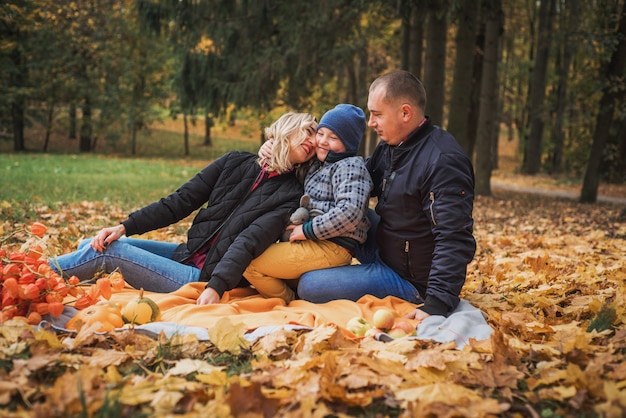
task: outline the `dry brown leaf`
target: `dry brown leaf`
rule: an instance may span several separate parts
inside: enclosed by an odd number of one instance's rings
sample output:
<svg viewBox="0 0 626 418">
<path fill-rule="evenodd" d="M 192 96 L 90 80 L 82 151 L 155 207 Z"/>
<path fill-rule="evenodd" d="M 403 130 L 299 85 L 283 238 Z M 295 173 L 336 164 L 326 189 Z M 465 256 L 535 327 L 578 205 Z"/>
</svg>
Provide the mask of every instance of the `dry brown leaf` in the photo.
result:
<svg viewBox="0 0 626 418">
<path fill-rule="evenodd" d="M 494 330 L 491 340 L 471 341 L 462 351 L 446 344 L 402 339 L 387 343 L 367 338 L 357 342 L 347 339 L 332 325 L 318 327 L 312 331 L 282 332 L 266 335 L 250 347 L 254 355 L 249 371 L 228 378 L 226 371 L 203 360 L 209 350 L 241 354 L 243 331 L 232 317 L 210 331 L 212 344 L 180 335 L 153 340 L 130 330 L 101 335 L 85 330 L 70 336 L 29 327 L 20 322 L 6 322 L 0 329 L 0 402 L 18 406 L 15 416 L 65 416 L 83 413 L 79 391 L 88 404 L 87 413 L 92 414 L 106 402 L 105 396 L 115 397 L 125 410 L 137 414 L 170 416 L 178 412 L 207 416 L 259 416 L 266 414 L 300 417 L 344 416 L 349 404 L 367 414 L 374 410 L 387 412 L 386 407 L 401 407 L 400 416 L 497 416 L 511 408 L 510 414 L 575 416 L 579 409 L 588 415 L 619 416 L 626 407 L 626 368 L 623 355 L 626 350 L 626 225 L 619 218 L 619 208 L 548 200 L 487 198 L 479 196 L 475 203 L 477 254 L 468 268 L 468 277 L 462 296 L 483 311 Z M 97 202 L 84 202 L 59 211 L 39 206 L 35 210 L 49 226 L 46 251 L 60 253 L 73 250 L 81 236 L 88 236 L 111 219 L 124 217 L 126 212 Z M 586 331 L 591 321 L 607 306 L 615 311 L 615 320 L 603 331 Z M 150 232 L 144 238 L 183 241 L 185 225 Z M 17 234 L 15 248 L 27 247 L 28 237 Z M 10 233 L 16 226 L 0 223 L 0 232 Z"/>
<path fill-rule="evenodd" d="M 299 337 L 298 341 L 295 345 L 294 350 L 297 354 L 299 358 L 308 357 L 326 350 L 331 347 L 333 338 L 341 334 L 335 325 L 326 325 L 317 327 L 311 331 L 303 334 Z"/>
</svg>

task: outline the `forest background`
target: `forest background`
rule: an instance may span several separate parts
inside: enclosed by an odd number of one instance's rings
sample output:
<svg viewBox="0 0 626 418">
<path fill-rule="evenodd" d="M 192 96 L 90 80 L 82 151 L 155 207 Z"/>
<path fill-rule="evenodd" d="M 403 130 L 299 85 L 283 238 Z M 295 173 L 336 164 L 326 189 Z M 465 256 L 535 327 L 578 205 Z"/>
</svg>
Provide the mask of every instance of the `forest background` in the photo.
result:
<svg viewBox="0 0 626 418">
<path fill-rule="evenodd" d="M 307 111 L 319 116 L 339 102 L 351 102 L 365 109 L 369 84 L 381 73 L 402 67 L 423 79 L 429 98 L 427 112 L 434 121 L 450 131 L 474 159 L 477 183 L 474 213 L 477 250 L 461 296 L 483 312 L 494 332 L 490 340 L 470 341 L 463 350 L 433 341 L 399 339 L 391 342 L 347 339 L 333 323 L 314 330 L 280 331 L 242 348 L 224 349 L 225 339 L 149 338 L 130 331 L 73 335 L 37 330 L 13 318 L 0 326 L 0 416 L 262 416 L 330 416 L 621 417 L 626 407 L 626 209 L 626 117 L 625 108 L 626 19 L 622 0 L 393 0 L 248 1 L 244 0 L 4 0 L 0 5 L 0 247 L 3 274 L 21 264 L 18 256 L 41 251 L 58 254 L 75 250 L 78 240 L 125 217 L 128 212 L 168 193 L 213 159 L 234 148 L 257 152 L 263 127 L 287 110 Z M 145 235 L 149 239 L 182 241 L 191 219 Z M 542 187 L 552 196 L 502 188 L 503 179 L 510 185 Z M 369 156 L 378 140 L 370 133 L 359 153 Z M 32 235 L 33 221 L 48 225 L 41 240 Z M 228 323 L 222 337 L 242 331 Z M 584 203 L 562 198 L 565 190 Z"/>
<path fill-rule="evenodd" d="M 160 137 L 150 135 L 157 123 L 176 118 L 182 121 L 180 148 L 183 156 L 208 155 L 198 151 L 213 144 L 225 127 L 238 125 L 241 138 L 258 140 L 262 127 L 286 110 L 308 111 L 319 116 L 339 102 L 349 102 L 366 108 L 368 86 L 375 77 L 393 68 L 407 69 L 423 80 L 428 94 L 427 113 L 435 123 L 449 130 L 475 160 L 477 194 L 491 195 L 491 174 L 498 166 L 498 141 L 516 141 L 515 163 L 519 172 L 530 175 L 545 174 L 581 180 L 580 200 L 584 202 L 596 202 L 600 182 L 619 184 L 626 180 L 626 133 L 624 69 L 626 61 L 626 26 L 622 0 L 490 0 L 304 1 L 144 0 L 106 1 L 8 0 L 0 6 L 0 151 L 91 152 L 141 157 Z M 199 144 L 190 143 L 189 131 L 196 123 L 203 126 L 203 141 Z M 377 139 L 372 132 L 360 152 L 369 156 Z"/>
</svg>

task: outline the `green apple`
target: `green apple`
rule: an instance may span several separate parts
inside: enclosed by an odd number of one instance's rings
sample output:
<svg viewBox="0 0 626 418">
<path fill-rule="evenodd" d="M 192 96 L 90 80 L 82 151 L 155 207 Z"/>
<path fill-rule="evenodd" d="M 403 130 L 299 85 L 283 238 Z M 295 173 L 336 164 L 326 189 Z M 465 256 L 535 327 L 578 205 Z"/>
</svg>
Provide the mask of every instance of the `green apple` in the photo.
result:
<svg viewBox="0 0 626 418">
<path fill-rule="evenodd" d="M 371 327 L 370 323 L 366 319 L 362 317 L 352 317 L 346 325 L 346 329 L 347 329 L 355 335 L 360 337 L 365 335 L 365 334 Z"/>
</svg>

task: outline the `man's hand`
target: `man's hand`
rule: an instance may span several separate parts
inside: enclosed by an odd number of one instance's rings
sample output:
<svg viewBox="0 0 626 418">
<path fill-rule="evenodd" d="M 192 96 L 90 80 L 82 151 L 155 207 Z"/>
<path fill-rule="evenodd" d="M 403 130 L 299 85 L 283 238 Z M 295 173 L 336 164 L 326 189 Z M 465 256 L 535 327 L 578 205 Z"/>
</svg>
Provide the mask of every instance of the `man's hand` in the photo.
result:
<svg viewBox="0 0 626 418">
<path fill-rule="evenodd" d="M 91 241 L 91 247 L 95 250 L 100 252 L 104 250 L 109 244 L 116 240 L 125 235 L 125 226 L 121 224 L 116 226 L 102 229 Z"/>
<path fill-rule="evenodd" d="M 426 318 L 430 316 L 431 315 L 427 313 L 418 308 L 414 310 L 405 315 L 404 318 L 417 320 L 422 321 Z"/>
<path fill-rule="evenodd" d="M 201 305 L 218 304 L 221 299 L 219 295 L 213 288 L 207 287 L 201 294 L 198 298 L 196 302 L 197 305 Z"/>
</svg>

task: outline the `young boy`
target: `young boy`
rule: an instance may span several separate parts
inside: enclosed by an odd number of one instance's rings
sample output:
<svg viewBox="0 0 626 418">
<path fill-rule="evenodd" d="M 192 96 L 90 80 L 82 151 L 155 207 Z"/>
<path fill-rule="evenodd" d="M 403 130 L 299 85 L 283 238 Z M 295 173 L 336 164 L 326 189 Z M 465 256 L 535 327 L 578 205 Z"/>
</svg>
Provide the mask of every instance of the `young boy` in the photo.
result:
<svg viewBox="0 0 626 418">
<path fill-rule="evenodd" d="M 315 216 L 303 225 L 289 226 L 292 230 L 289 242 L 274 243 L 258 257 L 252 261 L 244 273 L 244 277 L 265 297 L 279 297 L 288 303 L 296 297 L 293 290 L 297 285 L 297 280 L 304 273 L 312 270 L 347 265 L 351 262 L 354 248 L 366 239 L 369 222 L 366 216 L 373 184 L 362 158 L 356 156 L 366 126 L 364 112 L 359 108 L 349 104 L 339 104 L 323 116 L 317 129 L 316 140 L 317 161 L 313 163 L 305 178 L 304 190 L 310 197 L 308 208 Z"/>
</svg>

